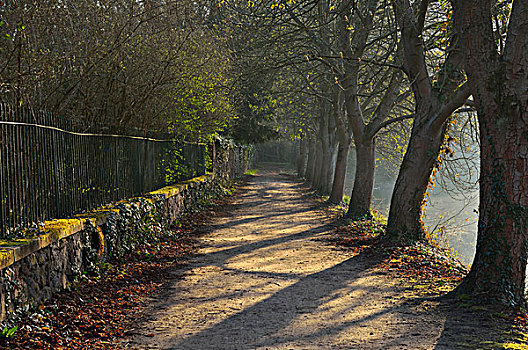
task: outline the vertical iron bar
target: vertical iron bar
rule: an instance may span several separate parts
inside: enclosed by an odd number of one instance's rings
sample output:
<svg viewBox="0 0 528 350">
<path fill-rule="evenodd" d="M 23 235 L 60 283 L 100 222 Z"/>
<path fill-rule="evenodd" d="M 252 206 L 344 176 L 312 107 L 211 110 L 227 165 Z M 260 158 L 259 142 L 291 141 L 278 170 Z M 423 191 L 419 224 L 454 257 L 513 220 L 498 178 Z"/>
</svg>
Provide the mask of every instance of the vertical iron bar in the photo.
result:
<svg viewBox="0 0 528 350">
<path fill-rule="evenodd" d="M 14 196 L 15 204 L 14 202 L 13 212 L 15 225 L 20 225 L 21 211 L 21 206 L 20 193 L 21 183 L 20 178 L 21 178 L 19 158 L 20 160 L 20 152 L 18 140 L 18 128 L 15 126 L 12 133 L 13 147 L 13 157 L 14 179 L 13 177 L 14 185 Z M 18 107 L 13 111 L 13 121 L 18 121 L 18 115 L 17 111 Z"/>
<path fill-rule="evenodd" d="M 6 209 L 5 196 L 5 190 L 6 176 L 5 172 L 6 160 L 4 155 L 5 143 L 5 125 L 1 124 L 0 127 L 0 226 L 0 237 L 4 238 L 6 234 L 5 230 L 6 228 L 5 207 Z M 0 103 L 0 120 L 5 121 L 5 108 L 4 104 Z"/>
</svg>

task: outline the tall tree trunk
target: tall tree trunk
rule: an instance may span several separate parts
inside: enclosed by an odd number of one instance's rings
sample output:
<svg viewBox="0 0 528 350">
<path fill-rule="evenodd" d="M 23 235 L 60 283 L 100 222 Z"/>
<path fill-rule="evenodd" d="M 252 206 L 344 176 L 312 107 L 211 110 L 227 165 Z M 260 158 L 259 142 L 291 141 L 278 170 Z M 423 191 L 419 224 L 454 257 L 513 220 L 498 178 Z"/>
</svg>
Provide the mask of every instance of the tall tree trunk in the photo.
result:
<svg viewBox="0 0 528 350">
<path fill-rule="evenodd" d="M 374 14 L 379 4 L 379 0 L 364 1 L 366 11 L 357 23 L 362 28 L 355 31 L 352 37 L 347 13 L 341 11 L 338 29 L 338 35 L 344 59 L 343 64 L 345 74 L 341 77 L 344 95 L 344 105 L 346 109 L 349 135 L 353 135 L 356 148 L 356 169 L 354 183 L 347 214 L 348 217 L 361 217 L 370 215 L 370 207 L 374 183 L 375 165 L 375 136 L 385 126 L 398 120 L 398 118 L 389 119 L 393 107 L 397 102 L 400 89 L 401 73 L 391 69 L 383 73 L 388 78 L 379 81 L 379 85 L 384 87 L 384 92 L 377 101 L 373 110 L 369 111 L 369 116 L 364 115 L 366 106 L 360 101 L 361 87 L 359 83 L 361 59 L 366 48 L 369 36 L 374 20 Z M 346 6 L 354 6 L 355 2 L 348 2 Z"/>
<path fill-rule="evenodd" d="M 462 56 L 457 44 L 456 37 L 453 33 L 447 58 L 437 75 L 437 82 L 433 83 L 429 74 L 425 59 L 424 46 L 422 39 L 422 32 L 428 5 L 427 1 L 422 2 L 420 6 L 415 8 L 415 13 L 408 0 L 392 0 L 393 8 L 397 18 L 401 33 L 401 41 L 404 59 L 403 66 L 412 88 L 415 100 L 415 118 L 409 144 L 400 169 L 393 194 L 390 207 L 386 238 L 401 244 L 408 244 L 424 238 L 425 234 L 421 218 L 421 209 L 430 176 L 444 139 L 444 135 L 446 128 L 445 123 L 451 114 L 465 103 L 470 94 L 469 86 L 465 84 L 460 86 L 463 81 L 459 68 L 462 64 Z"/>
<path fill-rule="evenodd" d="M 351 132 L 347 127 L 347 122 L 344 108 L 345 94 L 339 90 L 334 101 L 334 119 L 336 126 L 336 134 L 338 141 L 338 146 L 332 184 L 332 187 L 329 198 L 329 203 L 339 203 L 343 200 L 345 183 L 347 170 L 348 158 L 350 150 L 350 146 L 352 141 Z"/>
<path fill-rule="evenodd" d="M 355 141 L 356 151 L 356 171 L 354 181 L 353 190 L 351 195 L 349 207 L 347 213 L 347 217 L 359 217 L 370 216 L 370 206 L 372 197 L 372 193 L 374 185 L 375 159 L 375 139 L 369 139 L 361 141 Z"/>
<path fill-rule="evenodd" d="M 299 143 L 299 151 L 297 163 L 297 172 L 299 177 L 304 178 L 306 173 L 307 163 L 307 142 L 305 137 L 302 137 Z"/>
<path fill-rule="evenodd" d="M 421 218 L 425 195 L 430 178 L 443 142 L 446 128 L 445 122 L 435 129 L 420 122 L 430 118 L 417 116 L 409 144 L 402 163 L 392 195 L 387 228 L 387 237 L 394 241 L 401 243 L 414 242 L 425 238 L 425 230 Z"/>
<path fill-rule="evenodd" d="M 335 167 L 335 163 L 337 152 L 337 145 L 330 140 L 329 141 L 329 145 L 327 153 L 325 159 L 324 169 L 325 169 L 324 183 L 322 183 L 322 193 L 326 194 L 330 194 L 332 187 L 332 183 L 334 176 Z"/>
<path fill-rule="evenodd" d="M 328 159 L 328 163 L 329 164 L 325 165 L 327 170 L 325 187 L 324 191 L 326 194 L 330 194 L 332 190 L 334 177 L 335 173 L 335 167 L 338 149 L 338 140 L 337 129 L 336 125 L 335 118 L 330 118 L 328 125 L 328 138 L 329 142 Z M 335 113 L 334 111 L 331 113 Z"/>
<path fill-rule="evenodd" d="M 350 151 L 350 142 L 345 141 L 339 143 L 337 156 L 336 161 L 334 176 L 332 187 L 331 194 L 329 198 L 329 202 L 334 203 L 339 203 L 343 200 L 348 158 Z"/>
<path fill-rule="evenodd" d="M 308 158 L 306 168 L 306 174 L 305 172 L 306 181 L 310 184 L 314 183 L 315 171 L 315 167 L 317 155 L 316 138 L 310 133 L 308 140 L 309 144 L 308 145 Z"/>
<path fill-rule="evenodd" d="M 315 189 L 321 194 L 326 194 L 328 186 L 328 169 L 331 165 L 331 154 L 330 143 L 327 137 L 321 143 L 321 157 L 319 165 L 318 174 L 319 172 L 318 180 L 315 185 Z"/>
<path fill-rule="evenodd" d="M 316 166 L 316 176 L 312 187 L 317 191 L 322 194 L 326 193 L 328 178 L 328 166 L 330 166 L 331 159 L 329 129 L 328 131 L 329 115 L 330 111 L 329 110 L 327 101 L 321 101 L 321 115 L 319 121 L 318 148 L 318 162 Z"/>
<path fill-rule="evenodd" d="M 493 26 L 491 21 L 492 11 L 490 3 L 472 0 L 458 1 L 453 0 L 455 26 L 462 34 L 462 41 L 465 47 L 467 72 L 478 114 L 479 123 L 481 160 L 479 220 L 476 255 L 470 273 L 454 292 L 472 295 L 481 302 L 499 303 L 515 307 L 526 306 L 525 283 L 528 249 L 528 99 L 526 88 L 528 84 L 528 2 L 514 0 L 508 28 L 508 36 L 503 53 L 497 52 Z"/>
<path fill-rule="evenodd" d="M 476 296 L 486 302 L 499 303 L 514 306 L 525 305 L 525 283 L 528 252 L 528 150 L 528 126 L 525 121 L 528 117 L 526 109 L 523 116 L 516 107 L 512 107 L 510 99 L 503 99 L 498 106 L 484 106 L 479 114 L 479 125 L 481 148 L 480 189 L 479 217 L 476 255 L 469 274 L 455 292 Z M 524 109 L 528 105 L 524 102 Z"/>
<path fill-rule="evenodd" d="M 319 192 L 320 188 L 320 185 L 322 181 L 322 177 L 324 172 L 323 170 L 324 158 L 324 153 L 321 140 L 319 139 L 318 138 L 316 145 L 316 160 L 314 166 L 314 178 L 312 184 L 312 188 Z"/>
</svg>

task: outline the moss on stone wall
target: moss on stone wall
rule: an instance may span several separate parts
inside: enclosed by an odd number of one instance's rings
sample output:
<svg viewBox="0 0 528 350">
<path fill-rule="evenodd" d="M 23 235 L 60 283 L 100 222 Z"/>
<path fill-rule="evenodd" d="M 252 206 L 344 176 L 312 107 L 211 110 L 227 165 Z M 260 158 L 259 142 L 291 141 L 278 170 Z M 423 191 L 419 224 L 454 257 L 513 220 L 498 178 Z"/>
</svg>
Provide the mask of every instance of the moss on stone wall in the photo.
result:
<svg viewBox="0 0 528 350">
<path fill-rule="evenodd" d="M 5 300 L 0 318 L 4 320 L 7 311 L 13 314 L 16 310 L 26 309 L 36 305 L 56 291 L 65 288 L 85 271 L 96 273 L 98 266 L 97 262 L 112 258 L 119 258 L 144 243 L 156 243 L 165 232 L 169 232 L 168 226 L 184 212 L 202 203 L 220 188 L 218 182 L 210 175 L 206 175 L 152 192 L 144 196 L 116 203 L 111 207 L 103 207 L 84 214 L 77 215 L 73 218 L 47 221 L 38 230 L 42 233 L 36 237 L 6 241 L 0 241 L 0 276 L 2 284 L 0 300 Z"/>
</svg>

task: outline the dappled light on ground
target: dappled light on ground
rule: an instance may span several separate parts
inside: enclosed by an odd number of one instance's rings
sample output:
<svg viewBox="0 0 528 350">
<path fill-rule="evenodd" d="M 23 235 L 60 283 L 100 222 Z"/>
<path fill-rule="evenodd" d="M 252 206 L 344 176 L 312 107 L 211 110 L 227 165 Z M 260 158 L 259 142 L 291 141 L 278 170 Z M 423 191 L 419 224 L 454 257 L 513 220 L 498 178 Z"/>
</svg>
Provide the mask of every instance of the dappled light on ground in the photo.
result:
<svg viewBox="0 0 528 350">
<path fill-rule="evenodd" d="M 218 219 L 207 230 L 202 246 L 186 271 L 175 273 L 181 275 L 163 293 L 147 313 L 148 317 L 141 323 L 141 334 L 132 338 L 131 346 L 153 349 L 315 349 L 342 348 L 402 348 L 425 349 L 434 348 L 443 330 L 445 319 L 441 314 L 424 315 L 424 303 L 410 303 L 397 279 L 388 279 L 385 272 L 375 267 L 380 262 L 351 250 L 339 249 L 327 242 L 332 230 L 328 216 L 313 199 L 303 196 L 298 182 L 267 170 L 244 186 L 243 193 L 231 206 L 232 211 Z M 425 301 L 433 307 L 439 303 L 434 301 Z"/>
</svg>

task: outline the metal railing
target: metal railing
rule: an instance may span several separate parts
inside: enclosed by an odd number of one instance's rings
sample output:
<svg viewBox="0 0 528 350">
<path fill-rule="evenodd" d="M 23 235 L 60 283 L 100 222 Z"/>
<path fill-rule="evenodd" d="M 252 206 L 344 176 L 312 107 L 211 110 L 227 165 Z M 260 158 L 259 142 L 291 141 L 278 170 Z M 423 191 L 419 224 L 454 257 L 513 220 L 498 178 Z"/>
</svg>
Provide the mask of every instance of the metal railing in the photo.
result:
<svg viewBox="0 0 528 350">
<path fill-rule="evenodd" d="M 88 127 L 75 120 L 56 117 L 46 112 L 34 112 L 0 103 L 0 236 L 6 237 L 13 228 L 22 227 L 48 219 L 66 217 L 74 213 L 89 210 L 107 203 L 151 191 L 169 184 L 205 174 L 206 145 L 179 143 L 173 140 L 135 136 L 105 134 L 103 128 Z"/>
</svg>

